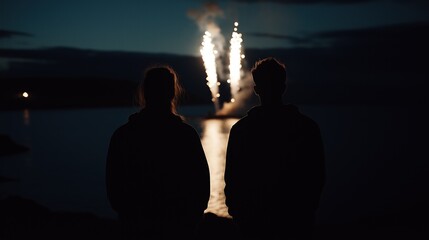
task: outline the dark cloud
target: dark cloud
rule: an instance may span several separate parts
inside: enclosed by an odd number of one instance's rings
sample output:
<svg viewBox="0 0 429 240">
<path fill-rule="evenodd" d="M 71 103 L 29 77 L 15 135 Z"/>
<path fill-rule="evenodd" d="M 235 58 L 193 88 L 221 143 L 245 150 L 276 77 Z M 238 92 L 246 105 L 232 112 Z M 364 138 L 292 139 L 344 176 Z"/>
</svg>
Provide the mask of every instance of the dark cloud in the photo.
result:
<svg viewBox="0 0 429 240">
<path fill-rule="evenodd" d="M 0 39 L 3 38 L 11 38 L 16 36 L 33 37 L 33 35 L 29 33 L 16 31 L 12 31 L 8 30 L 0 29 Z"/>
<path fill-rule="evenodd" d="M 311 35 L 310 38 L 323 39 L 332 41 L 334 45 L 349 45 L 354 44 L 363 45 L 380 45 L 391 46 L 392 44 L 397 45 L 401 45 L 404 47 L 418 43 L 422 45 L 429 40 L 429 36 L 427 33 L 429 29 L 429 22 L 411 22 L 377 27 L 348 30 L 327 31 Z"/>
<path fill-rule="evenodd" d="M 257 3 L 270 2 L 282 4 L 304 4 L 302 5 L 311 4 L 345 4 L 364 3 L 371 2 L 377 0 L 308 0 L 304 1 L 300 0 L 269 0 L 265 1 L 261 0 L 233 0 L 237 2 L 250 3 Z"/>
<path fill-rule="evenodd" d="M 353 48 L 370 48 L 375 47 L 384 49 L 389 48 L 395 48 L 395 52 L 415 46 L 423 47 L 427 45 L 426 42 L 429 42 L 429 36 L 427 33 L 429 30 L 429 22 L 413 22 L 409 23 L 405 23 L 368 28 L 342 30 L 328 31 L 321 32 L 300 37 L 289 35 L 276 34 L 259 32 L 251 32 L 245 33 L 246 37 L 255 37 L 276 39 L 288 41 L 294 45 L 294 47 L 304 46 L 316 47 L 320 46 L 331 47 L 343 47 L 347 46 Z"/>
<path fill-rule="evenodd" d="M 429 36 L 427 33 L 429 30 L 429 22 L 413 22 L 409 23 L 405 23 L 383 26 L 368 28 L 342 30 L 328 31 L 321 32 L 300 37 L 289 35 L 276 34 L 259 32 L 251 32 L 245 33 L 247 37 L 256 37 L 286 40 L 295 45 L 299 45 L 306 44 L 306 46 L 314 46 L 312 47 L 323 46 L 337 47 L 352 46 L 353 48 L 360 47 L 366 47 L 377 46 L 383 48 L 391 48 L 395 46 L 397 47 L 396 51 L 414 46 L 426 46 L 426 42 L 429 42 Z M 319 43 L 324 43 L 323 45 Z"/>
<path fill-rule="evenodd" d="M 302 5 L 315 4 L 352 4 L 367 3 L 371 2 L 384 1 L 382 0 L 305 0 L 307 1 L 299 0 L 234 0 L 235 2 L 252 3 L 264 3 L 269 2 L 283 4 L 298 4 Z M 426 0 L 390 0 L 391 2 L 395 2 L 407 4 L 416 4 L 414 3 L 428 5 L 428 1 Z"/>
<path fill-rule="evenodd" d="M 297 45 L 300 44 L 305 44 L 310 42 L 311 40 L 308 38 L 303 38 L 289 35 L 277 34 L 268 33 L 254 32 L 246 32 L 244 33 L 246 37 L 254 37 L 269 38 L 273 39 L 286 40 L 292 43 Z"/>
</svg>

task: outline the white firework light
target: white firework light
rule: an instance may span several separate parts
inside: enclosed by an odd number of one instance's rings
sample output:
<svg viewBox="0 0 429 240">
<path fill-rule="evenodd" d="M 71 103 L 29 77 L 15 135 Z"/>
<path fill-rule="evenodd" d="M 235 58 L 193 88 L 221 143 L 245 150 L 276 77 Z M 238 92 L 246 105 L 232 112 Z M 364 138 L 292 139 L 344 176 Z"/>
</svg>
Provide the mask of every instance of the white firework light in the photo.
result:
<svg viewBox="0 0 429 240">
<path fill-rule="evenodd" d="M 215 50 L 215 46 L 212 42 L 212 36 L 209 31 L 205 31 L 203 38 L 202 46 L 200 50 L 203 60 L 207 77 L 206 79 L 212 95 L 212 100 L 215 104 L 216 112 L 219 110 L 219 106 L 218 99 L 219 95 L 217 75 L 216 68 L 216 55 L 217 51 Z"/>
<path fill-rule="evenodd" d="M 237 32 L 238 28 L 238 22 L 234 22 L 234 29 L 230 42 L 229 65 L 230 77 L 227 81 L 230 83 L 231 95 L 231 102 L 235 102 L 235 98 L 237 94 L 240 89 L 240 87 L 239 83 L 242 75 L 241 70 L 242 65 L 241 64 L 241 59 L 245 57 L 244 56 L 241 52 L 242 34 Z"/>
<path fill-rule="evenodd" d="M 204 35 L 200 51 L 204 64 L 205 70 L 207 77 L 206 79 L 212 95 L 212 100 L 215 106 L 216 114 L 222 108 L 219 101 L 220 96 L 219 87 L 224 79 L 219 79 L 218 76 L 217 69 L 222 69 L 217 67 L 218 59 L 222 57 L 218 54 L 224 50 L 222 49 L 216 49 L 216 46 L 213 42 L 212 34 L 207 30 Z M 242 34 L 238 32 L 238 22 L 234 22 L 234 29 L 231 35 L 229 53 L 229 77 L 226 81 L 229 84 L 231 98 L 229 99 L 230 103 L 234 103 L 240 90 L 240 81 L 243 75 L 241 62 L 245 57 L 242 51 Z"/>
</svg>

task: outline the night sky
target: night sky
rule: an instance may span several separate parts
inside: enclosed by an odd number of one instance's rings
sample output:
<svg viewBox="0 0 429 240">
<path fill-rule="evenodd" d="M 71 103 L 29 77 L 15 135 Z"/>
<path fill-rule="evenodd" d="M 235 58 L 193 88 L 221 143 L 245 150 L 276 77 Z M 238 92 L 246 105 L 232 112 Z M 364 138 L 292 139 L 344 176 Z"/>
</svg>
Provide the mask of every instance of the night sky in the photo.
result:
<svg viewBox="0 0 429 240">
<path fill-rule="evenodd" d="M 387 102 L 398 101 L 397 94 L 401 95 L 400 102 L 421 103 L 420 95 L 428 77 L 426 66 L 421 60 L 428 55 L 429 2 L 421 0 L 360 0 L 342 1 L 338 0 L 286 1 L 219 1 L 215 2 L 195 1 L 85 1 L 81 0 L 69 1 L 42 0 L 38 1 L 0 0 L 0 81 L 4 83 L 16 78 L 105 78 L 136 81 L 141 79 L 142 69 L 151 64 L 169 64 L 176 68 L 186 89 L 198 96 L 196 102 L 207 97 L 204 68 L 199 51 L 204 31 L 210 26 L 215 26 L 223 37 L 222 48 L 227 51 L 234 22 L 239 22 L 238 30 L 243 38 L 243 53 L 247 56 L 242 66 L 248 71 L 255 61 L 269 55 L 276 57 L 287 64 L 290 84 L 294 84 L 296 102 L 301 103 L 315 103 L 313 96 L 318 95 L 316 101 L 323 103 L 353 103 L 363 91 L 368 91 L 366 102 Z M 322 89 L 320 94 L 310 89 Z M 387 92 L 380 88 L 390 88 Z"/>
<path fill-rule="evenodd" d="M 192 55 L 199 55 L 199 46 L 202 33 L 195 19 L 191 17 L 191 12 L 211 15 L 211 19 L 219 25 L 224 36 L 229 37 L 234 21 L 238 21 L 245 40 L 244 44 L 246 48 L 291 48 L 299 46 L 313 46 L 325 32 L 385 27 L 389 25 L 429 21 L 427 0 L 353 0 L 271 1 L 222 1 L 212 2 L 208 7 L 204 1 L 183 0 L 179 1 L 166 0 L 152 1 L 87 1 L 83 0 L 67 1 L 44 0 L 36 1 L 14 0 L 0 0 L 0 26 L 1 48 L 32 49 L 36 48 L 65 47 L 100 50 L 111 50 Z"/>
</svg>

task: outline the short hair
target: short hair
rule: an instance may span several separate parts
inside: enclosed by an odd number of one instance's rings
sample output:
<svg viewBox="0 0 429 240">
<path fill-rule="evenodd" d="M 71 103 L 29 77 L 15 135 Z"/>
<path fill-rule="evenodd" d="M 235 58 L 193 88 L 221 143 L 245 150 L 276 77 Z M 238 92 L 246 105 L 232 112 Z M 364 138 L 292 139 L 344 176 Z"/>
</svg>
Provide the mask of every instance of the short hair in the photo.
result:
<svg viewBox="0 0 429 240">
<path fill-rule="evenodd" d="M 257 61 L 251 70 L 254 82 L 257 85 L 262 85 L 266 86 L 270 85 L 274 87 L 282 85 L 287 83 L 286 70 L 286 66 L 274 57 L 268 57 Z"/>
</svg>

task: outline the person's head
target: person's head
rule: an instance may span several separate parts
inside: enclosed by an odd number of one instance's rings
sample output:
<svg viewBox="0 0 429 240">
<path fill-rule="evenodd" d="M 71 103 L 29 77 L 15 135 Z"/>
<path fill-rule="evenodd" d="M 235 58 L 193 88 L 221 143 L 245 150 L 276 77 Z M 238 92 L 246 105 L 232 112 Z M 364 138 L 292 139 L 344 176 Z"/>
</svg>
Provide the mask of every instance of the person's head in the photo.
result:
<svg viewBox="0 0 429 240">
<path fill-rule="evenodd" d="M 286 90 L 287 86 L 286 68 L 285 65 L 273 57 L 267 57 L 256 62 L 251 71 L 255 85 L 254 88 L 255 92 L 260 98 L 262 104 L 282 103 L 282 96 Z"/>
<path fill-rule="evenodd" d="M 182 89 L 179 82 L 177 73 L 175 71 L 171 66 L 156 66 L 147 68 L 141 81 L 138 90 L 138 98 L 140 106 L 148 108 L 168 110 L 174 113 L 176 113 L 178 101 L 182 93 Z"/>
</svg>

